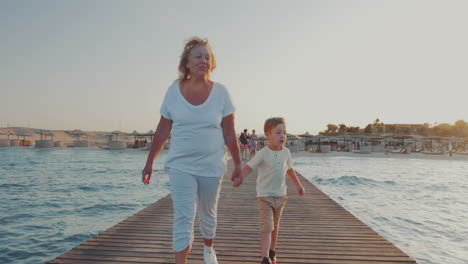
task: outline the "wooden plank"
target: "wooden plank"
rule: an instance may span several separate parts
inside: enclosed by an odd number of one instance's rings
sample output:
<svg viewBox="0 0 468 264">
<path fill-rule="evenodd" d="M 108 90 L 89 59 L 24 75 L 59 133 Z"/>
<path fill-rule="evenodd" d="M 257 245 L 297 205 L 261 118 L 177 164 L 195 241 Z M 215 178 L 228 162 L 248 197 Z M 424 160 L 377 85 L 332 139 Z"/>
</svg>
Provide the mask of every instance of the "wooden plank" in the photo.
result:
<svg viewBox="0 0 468 264">
<path fill-rule="evenodd" d="M 384 264 L 416 263 L 413 259 L 378 234 L 347 211 L 299 174 L 300 179 L 307 192 L 306 196 L 300 198 L 295 192 L 295 188 L 288 182 L 288 200 L 281 223 L 279 239 L 277 247 L 279 262 L 288 263 L 355 264 L 361 263 Z M 63 263 L 100 264 L 115 263 L 119 264 L 154 263 L 174 263 L 171 241 L 172 223 L 172 202 L 169 195 L 82 244 L 48 262 L 56 264 Z M 256 207 L 255 186 L 256 175 L 254 171 L 240 188 L 234 188 L 230 185 L 229 172 L 224 178 L 219 204 L 217 237 L 215 243 L 219 262 L 224 264 L 243 263 L 259 263 L 260 258 L 258 216 Z M 202 242 L 196 221 L 195 241 L 189 257 L 189 263 L 199 264 L 203 263 Z"/>
</svg>

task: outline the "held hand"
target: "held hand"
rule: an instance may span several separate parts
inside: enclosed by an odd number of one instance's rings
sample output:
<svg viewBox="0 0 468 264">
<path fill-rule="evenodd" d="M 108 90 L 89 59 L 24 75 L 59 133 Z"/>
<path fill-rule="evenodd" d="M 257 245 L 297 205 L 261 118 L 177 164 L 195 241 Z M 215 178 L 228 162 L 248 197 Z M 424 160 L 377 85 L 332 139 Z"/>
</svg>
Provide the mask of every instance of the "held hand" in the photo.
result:
<svg viewBox="0 0 468 264">
<path fill-rule="evenodd" d="M 232 180 L 232 186 L 235 187 L 239 187 L 242 183 L 242 181 L 238 178 L 234 178 L 236 179 Z"/>
<path fill-rule="evenodd" d="M 153 170 L 152 165 L 148 165 L 148 163 L 143 170 L 142 173 L 142 181 L 145 185 L 150 184 L 151 176 L 153 172 Z"/>
<path fill-rule="evenodd" d="M 296 186 L 297 191 L 299 195 L 299 196 L 303 196 L 305 194 L 305 190 L 303 186 L 300 184 Z"/>
<path fill-rule="evenodd" d="M 242 176 L 242 172 L 241 168 L 235 168 L 232 173 L 231 180 L 233 188 L 234 187 L 239 187 L 242 183 L 243 178 Z"/>
</svg>

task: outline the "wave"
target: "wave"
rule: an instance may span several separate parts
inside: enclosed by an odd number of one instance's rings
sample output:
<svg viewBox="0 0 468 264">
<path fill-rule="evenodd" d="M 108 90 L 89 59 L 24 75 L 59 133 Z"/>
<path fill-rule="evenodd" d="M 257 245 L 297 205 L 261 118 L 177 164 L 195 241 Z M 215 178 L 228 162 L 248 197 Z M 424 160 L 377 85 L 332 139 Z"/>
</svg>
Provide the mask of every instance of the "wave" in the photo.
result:
<svg viewBox="0 0 468 264">
<path fill-rule="evenodd" d="M 363 185 L 370 186 L 394 185 L 398 184 L 394 181 L 377 181 L 369 178 L 353 176 L 342 176 L 338 178 L 324 178 L 318 177 L 313 179 L 314 183 L 316 183 L 320 185 L 328 185 L 349 186 Z"/>
<path fill-rule="evenodd" d="M 70 242 L 76 244 L 76 243 L 80 243 L 89 239 L 97 235 L 98 232 L 82 232 L 84 233 L 75 234 L 68 236 L 57 242 L 65 242 L 63 243 Z"/>
<path fill-rule="evenodd" d="M 85 207 L 79 210 L 88 213 L 106 211 L 104 212 L 117 211 L 134 209 L 136 204 L 96 204 L 91 206 Z"/>
<path fill-rule="evenodd" d="M 9 183 L 5 183 L 7 184 L 0 184 L 0 188 L 7 188 L 5 189 L 14 188 L 26 188 L 30 186 L 23 184 Z"/>
<path fill-rule="evenodd" d="M 6 216 L 0 218 L 0 225 L 5 225 L 21 221 L 24 219 L 29 219 L 35 216 L 32 214 L 20 213 L 16 213 L 18 214 L 14 214 Z"/>
<path fill-rule="evenodd" d="M 77 189 L 84 191 L 96 191 L 96 192 L 100 190 L 100 187 L 98 186 L 78 186 Z"/>
</svg>

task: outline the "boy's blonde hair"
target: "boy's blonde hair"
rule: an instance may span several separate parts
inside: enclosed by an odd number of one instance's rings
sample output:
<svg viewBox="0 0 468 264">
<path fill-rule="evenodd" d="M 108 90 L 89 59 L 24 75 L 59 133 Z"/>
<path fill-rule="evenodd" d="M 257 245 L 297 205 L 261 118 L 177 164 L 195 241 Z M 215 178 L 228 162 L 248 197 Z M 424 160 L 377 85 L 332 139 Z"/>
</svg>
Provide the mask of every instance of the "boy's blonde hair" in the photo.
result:
<svg viewBox="0 0 468 264">
<path fill-rule="evenodd" d="M 264 131 L 265 135 L 268 133 L 270 133 L 272 129 L 276 127 L 277 125 L 281 124 L 286 125 L 285 123 L 285 119 L 281 117 L 273 117 L 268 119 L 267 119 L 264 124 Z"/>
</svg>

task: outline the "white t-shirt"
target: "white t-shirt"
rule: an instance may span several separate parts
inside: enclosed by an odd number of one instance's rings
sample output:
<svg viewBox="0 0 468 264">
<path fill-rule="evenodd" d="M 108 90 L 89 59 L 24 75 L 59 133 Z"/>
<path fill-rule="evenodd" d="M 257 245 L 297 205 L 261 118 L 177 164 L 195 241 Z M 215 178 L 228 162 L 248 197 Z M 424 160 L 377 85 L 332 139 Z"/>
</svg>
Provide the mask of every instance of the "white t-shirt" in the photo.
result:
<svg viewBox="0 0 468 264">
<path fill-rule="evenodd" d="M 226 170 L 226 148 L 221 123 L 223 118 L 233 113 L 235 109 L 227 89 L 221 84 L 214 82 L 210 94 L 204 103 L 196 106 L 189 103 L 182 95 L 179 82 L 174 82 L 168 89 L 163 102 L 160 112 L 163 117 L 173 121 L 172 126 L 172 133 L 170 141 L 171 146 L 165 164 L 166 169 L 173 169 L 194 175 L 212 177 L 219 177 L 223 176 Z"/>
<path fill-rule="evenodd" d="M 279 151 L 273 151 L 267 146 L 257 152 L 257 153 L 247 164 L 250 168 L 254 169 L 258 167 L 257 186 L 256 184 L 257 197 L 279 196 L 283 196 L 287 194 L 286 177 L 286 171 L 292 168 L 291 155 L 289 149 L 285 147 Z"/>
</svg>

